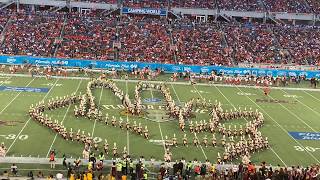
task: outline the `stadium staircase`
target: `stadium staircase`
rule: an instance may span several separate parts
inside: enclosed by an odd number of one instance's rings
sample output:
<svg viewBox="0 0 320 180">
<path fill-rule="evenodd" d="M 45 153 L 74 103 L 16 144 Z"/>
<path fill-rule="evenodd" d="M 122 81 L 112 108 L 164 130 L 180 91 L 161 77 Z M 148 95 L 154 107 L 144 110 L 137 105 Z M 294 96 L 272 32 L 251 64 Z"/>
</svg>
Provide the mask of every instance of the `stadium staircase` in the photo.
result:
<svg viewBox="0 0 320 180">
<path fill-rule="evenodd" d="M 5 3 L 0 6 L 0 10 L 1 10 L 17 2 L 15 1 L 17 0 L 10 0 L 6 3 Z"/>
<path fill-rule="evenodd" d="M 53 53 L 53 57 L 56 57 L 57 52 L 60 46 L 62 45 L 64 32 L 66 24 L 67 24 L 67 16 L 64 16 L 64 21 L 62 25 L 61 31 L 59 37 L 55 39 L 55 45 L 54 43 L 55 48 Z M 57 43 L 58 42 L 60 43 Z"/>
<path fill-rule="evenodd" d="M 224 47 L 229 47 L 226 37 L 226 35 L 223 30 L 219 27 L 220 34 L 221 33 L 223 35 L 222 38 L 222 42 L 221 42 L 223 47 L 226 48 Z M 231 59 L 232 61 L 231 62 L 232 66 L 234 66 L 238 63 L 235 62 L 235 57 L 234 59 L 235 55 L 235 51 L 233 51 L 232 54 Z M 219 26 L 219 24 L 217 25 Z"/>
<path fill-rule="evenodd" d="M 1 36 L 0 39 L 0 47 L 4 42 L 5 38 L 5 34 L 8 29 L 8 27 L 11 25 L 12 17 L 11 15 L 3 28 L 2 32 L 0 36 Z"/>
</svg>

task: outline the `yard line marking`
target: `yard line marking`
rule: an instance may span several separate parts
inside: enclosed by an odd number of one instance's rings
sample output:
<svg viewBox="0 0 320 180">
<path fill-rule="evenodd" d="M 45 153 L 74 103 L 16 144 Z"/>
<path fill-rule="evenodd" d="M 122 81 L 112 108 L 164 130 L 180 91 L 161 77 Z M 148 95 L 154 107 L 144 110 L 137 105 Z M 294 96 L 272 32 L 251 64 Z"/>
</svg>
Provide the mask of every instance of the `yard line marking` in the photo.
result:
<svg viewBox="0 0 320 180">
<path fill-rule="evenodd" d="M 129 146 L 130 142 L 129 141 L 129 132 L 127 129 L 127 150 L 129 155 L 130 155 L 130 151 Z M 126 118 L 127 122 L 128 124 L 129 122 L 129 114 L 128 113 L 130 112 L 127 112 Z M 126 94 L 128 94 L 128 81 L 126 81 Z"/>
<path fill-rule="evenodd" d="M 164 150 L 165 154 L 167 151 L 165 147 L 165 142 L 163 136 L 162 129 L 161 128 L 160 121 L 158 121 L 158 125 L 161 137 Z M 154 98 L 152 90 L 150 89 L 152 100 Z"/>
<path fill-rule="evenodd" d="M 265 113 L 268 117 L 276 123 L 280 129 L 281 129 L 292 139 L 300 146 L 304 148 L 304 146 L 290 135 L 277 121 L 267 113 L 264 109 L 259 106 L 261 105 L 259 105 L 248 96 L 246 96 L 249 100 Z M 313 154 L 308 151 L 304 151 L 307 153 L 315 160 L 319 163 L 320 163 L 320 162 Z M 234 86 L 239 90 L 242 91 L 238 86 Z"/>
<path fill-rule="evenodd" d="M 104 87 L 101 87 L 101 91 L 98 103 L 98 109 L 99 109 L 102 97 Z M 91 136 L 94 137 L 94 133 L 96 125 L 97 120 L 95 117 L 95 119 L 92 131 Z"/>
<path fill-rule="evenodd" d="M 14 140 L 9 147 L 7 151 L 7 154 L 13 146 L 16 141 L 23 131 L 31 119 L 31 116 L 24 125 Z M 50 89 L 47 93 L 43 98 L 41 101 L 44 101 L 52 90 L 53 89 L 55 88 L 50 88 Z M 55 85 L 59 80 L 58 78 L 55 82 Z"/>
<path fill-rule="evenodd" d="M 56 140 L 58 134 L 56 133 L 54 138 L 47 153 L 46 157 L 48 158 L 51 150 L 53 146 L 53 145 Z M 62 125 L 64 121 L 71 106 L 71 104 L 70 104 L 67 109 L 61 122 Z M 82 82 L 82 81 L 81 79 L 76 90 L 75 94 L 77 94 L 78 91 Z"/>
<path fill-rule="evenodd" d="M 173 85 L 171 83 L 171 86 L 175 94 L 175 95 L 177 98 L 180 104 L 181 104 L 181 101 Z M 200 148 L 206 160 L 207 159 L 208 159 L 206 154 L 202 147 L 201 143 L 200 145 Z M 199 139 L 198 138 L 196 134 L 195 132 L 194 134 L 195 138 Z M 203 99 L 201 95 L 202 94 L 199 94 L 201 97 Z M 198 90 L 197 92 L 199 93 Z"/>
<path fill-rule="evenodd" d="M 281 103 L 278 104 L 285 109 L 292 115 L 295 117 L 301 122 L 310 128 L 312 131 L 317 132 L 319 132 L 314 129 L 302 119 L 299 117 L 289 109 Z M 274 99 L 270 94 L 269 96 L 270 98 L 274 100 Z M 298 102 L 300 101 L 296 99 Z M 310 106 L 309 108 L 311 109 Z"/>
<path fill-rule="evenodd" d="M 315 113 L 319 116 L 320 116 L 320 113 L 316 111 L 304 103 L 299 100 L 298 98 L 294 98 L 294 99 L 304 106 L 306 107 Z M 288 94 L 286 91 L 282 90 L 281 91 L 283 92 L 287 94 Z"/>
<path fill-rule="evenodd" d="M 320 102 L 320 99 L 314 96 L 306 91 L 302 91 L 315 99 Z"/>
<path fill-rule="evenodd" d="M 15 99 L 23 92 L 21 91 L 6 105 L 0 112 L 1 115 L 9 106 L 14 100 L 15 102 Z M 27 87 L 36 79 L 34 78 L 25 86 Z"/>
<path fill-rule="evenodd" d="M 236 108 L 231 102 L 229 99 L 230 98 L 228 98 L 223 94 L 219 88 L 215 86 L 215 87 L 219 92 L 228 102 L 233 108 Z M 271 146 L 270 149 L 277 157 L 283 164 L 283 165 L 287 166 L 287 165 L 282 159 L 279 155 L 278 152 L 277 154 Z M 246 122 L 248 122 L 247 118 L 244 118 Z"/>
</svg>

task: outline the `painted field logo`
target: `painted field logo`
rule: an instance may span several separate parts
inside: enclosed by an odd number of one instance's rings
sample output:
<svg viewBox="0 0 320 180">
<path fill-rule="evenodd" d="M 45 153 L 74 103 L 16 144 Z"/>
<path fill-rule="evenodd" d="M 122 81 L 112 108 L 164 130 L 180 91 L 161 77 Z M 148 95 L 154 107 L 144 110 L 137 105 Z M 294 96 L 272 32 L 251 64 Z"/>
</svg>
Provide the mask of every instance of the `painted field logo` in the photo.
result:
<svg viewBox="0 0 320 180">
<path fill-rule="evenodd" d="M 259 103 L 271 103 L 280 104 L 278 103 L 283 104 L 295 104 L 298 102 L 294 100 L 294 101 L 281 100 L 273 99 L 256 99 L 256 102 Z"/>
<path fill-rule="evenodd" d="M 20 121 L 4 121 L 0 120 L 0 127 L 3 126 L 16 126 L 19 122 L 20 124 L 24 122 Z"/>
<path fill-rule="evenodd" d="M 320 133 L 306 132 L 289 132 L 289 133 L 294 139 L 301 140 L 320 140 Z"/>
<path fill-rule="evenodd" d="M 157 98 L 148 98 L 144 99 L 144 102 L 149 103 L 156 103 L 161 102 L 161 99 Z"/>
</svg>

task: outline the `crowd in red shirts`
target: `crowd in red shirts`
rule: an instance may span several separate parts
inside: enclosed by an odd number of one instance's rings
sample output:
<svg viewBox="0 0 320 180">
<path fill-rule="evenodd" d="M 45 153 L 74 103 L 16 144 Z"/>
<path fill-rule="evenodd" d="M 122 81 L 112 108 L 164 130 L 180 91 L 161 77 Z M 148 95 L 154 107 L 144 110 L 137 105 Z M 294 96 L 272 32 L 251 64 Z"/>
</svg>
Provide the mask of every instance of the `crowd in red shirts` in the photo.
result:
<svg viewBox="0 0 320 180">
<path fill-rule="evenodd" d="M 4 30 L 3 42 L 0 48 L 0 53 L 10 55 L 20 55 L 82 59 L 133 61 L 209 65 L 232 65 L 240 62 L 261 63 L 284 63 L 292 62 L 298 64 L 320 64 L 320 28 L 312 26 L 297 26 L 249 23 L 199 23 L 184 17 L 179 20 L 171 20 L 163 18 L 155 18 L 143 16 L 103 17 L 94 13 L 83 15 L 76 13 L 42 12 L 30 13 L 20 11 L 19 13 L 13 12 L 5 14 L 0 14 L 0 29 Z M 10 17 L 10 23 L 6 23 Z"/>
<path fill-rule="evenodd" d="M 45 13 L 38 14 L 38 15 L 27 14 L 21 13 L 12 14 L 10 23 L 4 33 L 5 38 L 3 43 L 0 48 L 0 54 L 18 55 L 41 56 L 51 56 L 51 54 L 54 49 L 53 45 L 56 37 L 58 37 L 61 31 L 63 19 L 58 13 L 54 15 L 49 15 Z M 10 15 L 7 15 L 7 19 L 8 19 Z"/>
<path fill-rule="evenodd" d="M 145 18 L 137 17 L 130 17 L 124 18 L 120 32 L 121 49 L 119 55 L 121 60 L 128 61 L 156 62 L 167 63 L 173 63 L 173 54 L 170 50 L 170 37 L 168 32 L 168 28 L 166 24 L 166 20 Z"/>
<path fill-rule="evenodd" d="M 178 63 L 185 64 L 193 64 L 210 65 L 214 64 L 219 65 L 230 65 L 231 63 L 230 55 L 231 51 L 228 47 L 223 46 L 222 42 L 223 34 L 219 30 L 214 24 L 198 24 L 196 25 L 192 23 L 187 24 L 183 24 L 175 23 L 173 30 L 173 38 L 176 44 L 177 58 Z"/>
<path fill-rule="evenodd" d="M 279 42 L 280 46 L 288 50 L 292 56 L 292 60 L 297 64 L 301 64 L 307 61 L 311 64 L 319 64 L 320 62 L 320 28 L 318 27 L 302 27 L 295 26 L 297 27 L 289 26 L 278 26 L 274 27 L 274 33 Z"/>
<path fill-rule="evenodd" d="M 66 24 L 63 31 L 63 35 L 56 54 L 57 57 L 71 58 L 82 59 L 88 59 L 107 60 L 114 59 L 114 55 L 113 42 L 115 39 L 116 30 L 115 25 L 115 19 L 107 18 L 101 20 L 99 19 L 80 17 L 74 16 L 67 19 Z"/>
</svg>

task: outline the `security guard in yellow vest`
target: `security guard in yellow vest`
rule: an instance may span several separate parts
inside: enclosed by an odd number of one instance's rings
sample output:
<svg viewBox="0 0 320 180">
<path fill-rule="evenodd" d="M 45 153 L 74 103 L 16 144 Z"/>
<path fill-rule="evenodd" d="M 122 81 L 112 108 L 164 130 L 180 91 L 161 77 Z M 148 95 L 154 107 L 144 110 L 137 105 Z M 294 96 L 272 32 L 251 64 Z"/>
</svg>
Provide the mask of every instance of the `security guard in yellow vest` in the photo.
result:
<svg viewBox="0 0 320 180">
<path fill-rule="evenodd" d="M 122 173 L 123 175 L 127 175 L 127 160 L 122 160 Z"/>
<path fill-rule="evenodd" d="M 105 158 L 104 154 L 101 152 L 98 157 L 101 162 L 103 163 L 103 162 Z"/>
<path fill-rule="evenodd" d="M 121 179 L 122 173 L 122 164 L 119 160 L 119 162 L 117 162 L 116 167 L 117 172 L 117 176 L 120 180 Z"/>
<path fill-rule="evenodd" d="M 187 164 L 186 169 L 186 175 L 189 176 L 190 176 L 192 171 L 192 167 L 193 165 L 191 161 L 190 160 Z"/>
<path fill-rule="evenodd" d="M 134 166 L 134 164 L 132 160 L 131 160 L 129 164 L 129 168 L 130 174 L 131 176 L 133 174 Z"/>
</svg>

